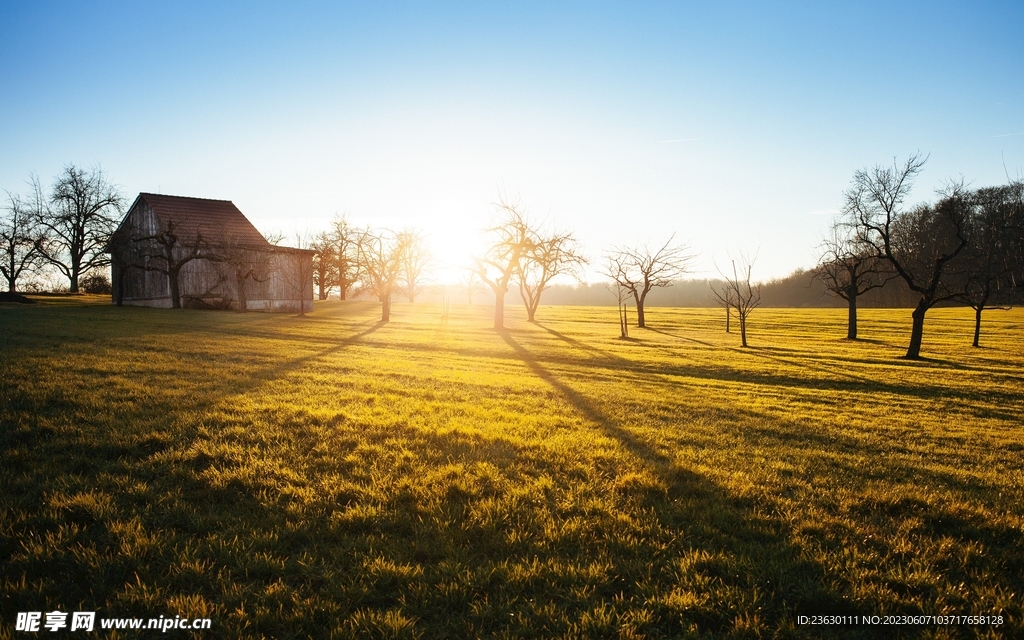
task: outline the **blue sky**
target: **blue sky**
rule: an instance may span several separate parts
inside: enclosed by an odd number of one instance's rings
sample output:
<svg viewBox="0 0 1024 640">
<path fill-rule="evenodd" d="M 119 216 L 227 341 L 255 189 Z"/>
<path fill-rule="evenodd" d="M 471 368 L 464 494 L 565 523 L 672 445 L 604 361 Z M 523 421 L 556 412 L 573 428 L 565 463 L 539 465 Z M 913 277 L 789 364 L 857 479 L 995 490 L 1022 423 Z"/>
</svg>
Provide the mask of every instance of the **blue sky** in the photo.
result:
<svg viewBox="0 0 1024 640">
<path fill-rule="evenodd" d="M 754 277 L 777 277 L 814 263 L 815 248 L 855 170 L 918 151 L 931 155 L 914 195 L 927 200 L 948 179 L 962 176 L 979 187 L 1024 174 L 1024 3 L 748 3 L 582 4 L 98 3 L 2 3 L 0 17 L 0 188 L 20 192 L 31 172 L 48 182 L 66 163 L 99 164 L 130 197 L 143 190 L 233 200 L 262 231 L 315 232 L 340 212 L 363 224 L 425 229 L 443 260 L 462 262 L 490 220 L 500 191 L 515 197 L 537 218 L 576 232 L 596 262 L 611 244 L 658 243 L 674 232 L 701 254 L 694 269 L 704 275 L 740 251 L 758 255 Z"/>
</svg>

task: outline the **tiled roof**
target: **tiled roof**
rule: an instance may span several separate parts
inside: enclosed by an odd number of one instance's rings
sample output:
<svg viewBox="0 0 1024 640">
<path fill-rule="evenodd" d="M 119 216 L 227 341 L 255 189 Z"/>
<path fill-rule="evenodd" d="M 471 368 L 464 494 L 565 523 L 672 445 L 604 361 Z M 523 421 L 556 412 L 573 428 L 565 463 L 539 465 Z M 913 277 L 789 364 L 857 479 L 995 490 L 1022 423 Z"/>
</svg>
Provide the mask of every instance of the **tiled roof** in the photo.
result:
<svg viewBox="0 0 1024 640">
<path fill-rule="evenodd" d="M 150 206 L 157 217 L 164 225 L 173 222 L 175 232 L 181 243 L 188 244 L 195 241 L 198 232 L 206 242 L 214 244 L 230 242 L 246 246 L 262 248 L 272 246 L 267 241 L 232 202 L 228 201 L 145 193 L 141 193 L 138 197 Z"/>
</svg>

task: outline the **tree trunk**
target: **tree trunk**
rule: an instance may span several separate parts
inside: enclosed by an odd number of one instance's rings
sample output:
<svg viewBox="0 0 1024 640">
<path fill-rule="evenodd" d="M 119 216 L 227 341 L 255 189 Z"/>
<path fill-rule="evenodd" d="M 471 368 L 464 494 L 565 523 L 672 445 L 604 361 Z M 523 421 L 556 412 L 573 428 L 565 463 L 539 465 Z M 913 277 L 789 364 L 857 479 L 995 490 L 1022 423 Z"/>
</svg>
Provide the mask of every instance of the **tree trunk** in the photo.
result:
<svg viewBox="0 0 1024 640">
<path fill-rule="evenodd" d="M 72 267 L 70 278 L 69 291 L 71 293 L 79 293 L 79 267 L 76 263 Z"/>
<path fill-rule="evenodd" d="M 857 297 L 855 293 L 848 296 L 848 332 L 847 339 L 856 341 L 858 332 L 857 325 Z"/>
<path fill-rule="evenodd" d="M 319 300 L 327 300 L 327 295 L 325 285 L 323 277 L 321 277 L 319 284 Z"/>
<path fill-rule="evenodd" d="M 739 318 L 741 334 L 741 347 L 747 347 L 746 328 L 746 319 L 744 314 L 739 313 Z"/>
<path fill-rule="evenodd" d="M 923 335 L 923 329 L 926 312 L 930 306 L 924 297 L 922 298 L 915 309 L 912 314 L 913 321 L 911 338 L 905 358 L 910 359 L 919 359 Z"/>
<path fill-rule="evenodd" d="M 237 311 L 244 314 L 247 309 L 247 300 L 245 292 L 245 278 L 241 277 L 236 274 L 237 297 L 238 307 Z"/>
<path fill-rule="evenodd" d="M 343 278 L 339 278 L 339 300 L 346 300 L 348 286 L 348 282 Z"/>
<path fill-rule="evenodd" d="M 181 307 L 180 293 L 177 269 L 168 273 L 169 284 L 172 306 L 173 309 L 180 309 Z"/>
<path fill-rule="evenodd" d="M 637 326 L 640 328 L 645 328 L 644 298 L 635 293 L 634 292 L 634 297 L 637 313 Z"/>
<path fill-rule="evenodd" d="M 535 322 L 535 314 L 538 307 L 540 303 L 530 303 L 526 305 L 528 316 L 528 322 Z"/>
<path fill-rule="evenodd" d="M 495 294 L 496 295 L 495 304 L 494 329 L 499 330 L 504 328 L 503 324 L 504 314 L 504 305 L 505 291 L 497 291 L 496 289 Z"/>
<path fill-rule="evenodd" d="M 391 299 L 391 295 L 387 295 L 381 299 L 382 305 L 382 315 L 381 322 L 390 322 Z"/>
<path fill-rule="evenodd" d="M 984 304 L 975 307 L 975 326 L 973 342 L 973 347 L 980 347 L 980 330 L 982 318 L 982 312 L 984 308 Z"/>
<path fill-rule="evenodd" d="M 726 333 L 731 333 L 731 305 L 725 305 L 726 315 Z"/>
</svg>

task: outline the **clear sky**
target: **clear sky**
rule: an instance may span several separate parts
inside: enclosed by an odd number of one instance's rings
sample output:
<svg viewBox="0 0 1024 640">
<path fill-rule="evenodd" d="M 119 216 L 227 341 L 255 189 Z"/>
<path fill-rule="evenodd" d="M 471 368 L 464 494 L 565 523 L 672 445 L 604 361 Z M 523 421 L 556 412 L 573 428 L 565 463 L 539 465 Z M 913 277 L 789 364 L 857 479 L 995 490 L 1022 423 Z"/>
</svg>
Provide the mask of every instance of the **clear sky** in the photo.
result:
<svg viewBox="0 0 1024 640">
<path fill-rule="evenodd" d="M 914 194 L 927 200 L 946 180 L 962 176 L 978 187 L 1024 175 L 1024 2 L 824 3 L 375 3 L 127 3 L 0 2 L 0 188 L 22 192 L 30 172 L 49 182 L 65 164 L 100 165 L 131 199 L 141 191 L 233 200 L 261 231 L 295 232 L 321 230 L 335 214 L 346 213 L 357 223 L 424 229 L 443 259 L 459 263 L 491 219 L 500 191 L 517 197 L 535 217 L 576 232 L 596 263 L 611 244 L 659 243 L 674 232 L 700 253 L 694 269 L 703 276 L 740 251 L 758 255 L 754 278 L 778 277 L 815 262 L 816 246 L 855 170 L 918 151 L 931 155 Z"/>
</svg>

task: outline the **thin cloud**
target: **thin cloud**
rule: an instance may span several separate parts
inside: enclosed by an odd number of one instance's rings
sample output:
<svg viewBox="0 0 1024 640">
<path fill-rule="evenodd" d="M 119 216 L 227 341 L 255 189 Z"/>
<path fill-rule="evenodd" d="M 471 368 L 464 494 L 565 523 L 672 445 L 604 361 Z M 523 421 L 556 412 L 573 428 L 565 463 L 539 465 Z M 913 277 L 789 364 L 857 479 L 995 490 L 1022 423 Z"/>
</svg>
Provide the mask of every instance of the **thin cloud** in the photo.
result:
<svg viewBox="0 0 1024 640">
<path fill-rule="evenodd" d="M 1020 132 L 1018 133 L 1002 134 L 1000 135 L 992 136 L 989 138 L 999 138 L 1008 137 L 1019 136 L 1024 135 L 1024 132 Z"/>
</svg>

